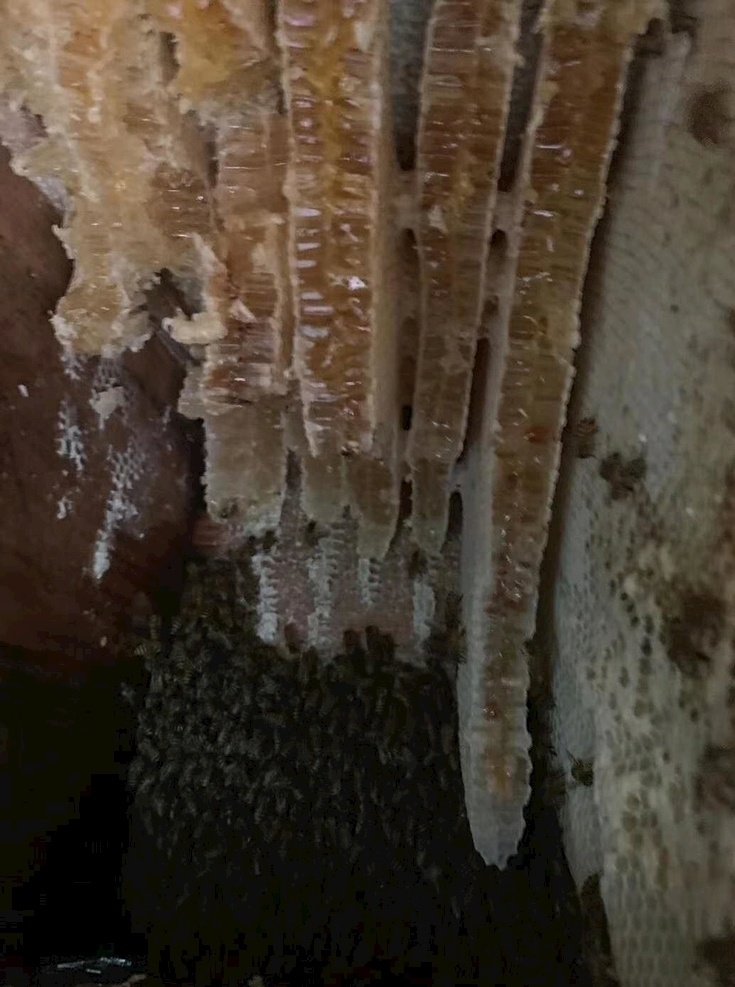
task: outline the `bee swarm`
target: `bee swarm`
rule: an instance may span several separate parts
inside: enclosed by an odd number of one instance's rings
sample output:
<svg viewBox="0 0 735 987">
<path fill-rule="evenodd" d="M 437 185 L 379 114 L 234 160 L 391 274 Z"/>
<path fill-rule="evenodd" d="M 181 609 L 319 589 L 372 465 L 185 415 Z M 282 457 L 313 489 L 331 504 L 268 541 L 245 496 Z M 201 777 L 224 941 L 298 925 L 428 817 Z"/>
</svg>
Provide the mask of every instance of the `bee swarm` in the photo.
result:
<svg viewBox="0 0 735 987">
<path fill-rule="evenodd" d="M 151 965 L 176 978 L 193 977 L 197 984 L 219 983 L 227 955 L 238 956 L 223 982 L 237 984 L 259 972 L 287 978 L 288 983 L 395 982 L 419 974 L 433 982 L 494 983 L 511 964 L 530 983 L 572 980 L 579 953 L 580 924 L 570 879 L 552 875 L 545 896 L 529 889 L 529 871 L 546 857 L 560 853 L 558 827 L 553 818 L 526 837 L 512 868 L 486 868 L 472 844 L 461 784 L 454 681 L 461 654 L 453 632 L 456 618 L 449 605 L 446 632 L 436 631 L 428 645 L 425 667 L 397 661 L 390 638 L 371 628 L 365 637 L 348 633 L 341 654 L 329 659 L 294 650 L 286 656 L 257 641 L 254 576 L 247 554 L 191 566 L 179 616 L 169 625 L 153 627 L 153 635 L 140 646 L 151 681 L 138 693 L 126 690 L 137 711 L 137 754 L 128 773 L 135 827 L 125 870 L 126 898 L 140 928 L 153 928 Z M 534 947 L 516 956 L 518 935 L 533 936 Z"/>
</svg>

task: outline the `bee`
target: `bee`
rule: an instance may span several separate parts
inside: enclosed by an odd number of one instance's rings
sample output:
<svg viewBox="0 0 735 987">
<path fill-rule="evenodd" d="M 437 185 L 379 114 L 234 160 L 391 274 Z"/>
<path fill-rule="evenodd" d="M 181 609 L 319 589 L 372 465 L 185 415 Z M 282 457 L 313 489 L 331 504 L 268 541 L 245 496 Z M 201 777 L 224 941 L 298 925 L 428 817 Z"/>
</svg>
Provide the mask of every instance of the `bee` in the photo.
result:
<svg viewBox="0 0 735 987">
<path fill-rule="evenodd" d="M 706 675 L 710 669 L 712 651 L 720 642 L 725 624 L 724 607 L 723 601 L 710 593 L 687 591 L 683 595 L 675 612 L 664 618 L 664 641 L 669 659 L 686 678 L 700 679 Z"/>
<path fill-rule="evenodd" d="M 145 762 L 138 756 L 131 764 L 128 770 L 128 784 L 129 788 L 134 789 L 138 787 L 145 769 Z"/>
<path fill-rule="evenodd" d="M 728 85 L 723 82 L 712 86 L 704 88 L 692 98 L 689 110 L 689 131 L 695 139 L 704 146 L 719 147 L 724 145 L 731 122 L 728 104 L 730 92 Z"/>
<path fill-rule="evenodd" d="M 137 786 L 136 798 L 141 799 L 147 796 L 150 791 L 154 787 L 156 779 L 154 774 L 149 774 L 147 775 L 143 775 L 140 779 Z"/>
<path fill-rule="evenodd" d="M 312 520 L 306 524 L 303 535 L 303 541 L 304 545 L 312 549 L 317 547 L 322 537 L 322 533 L 320 531 L 316 521 Z"/>
<path fill-rule="evenodd" d="M 594 458 L 596 439 L 599 429 L 596 421 L 594 417 L 587 417 L 580 420 L 572 429 L 572 436 L 574 443 L 576 456 L 581 459 Z"/>
<path fill-rule="evenodd" d="M 138 741 L 138 749 L 140 753 L 154 763 L 158 763 L 160 759 L 160 751 L 146 738 L 141 736 Z"/>
<path fill-rule="evenodd" d="M 147 666 L 158 659 L 161 655 L 161 649 L 158 640 L 148 640 L 138 644 L 133 651 L 134 657 L 143 659 Z"/>
<path fill-rule="evenodd" d="M 735 750 L 715 747 L 708 747 L 704 752 L 696 785 L 697 794 L 702 804 L 710 808 L 719 806 L 735 813 Z"/>
<path fill-rule="evenodd" d="M 410 579 L 417 579 L 426 573 L 428 567 L 428 563 L 425 555 L 421 550 L 415 549 L 412 553 L 408 561 L 407 568 L 407 573 Z"/>
<path fill-rule="evenodd" d="M 218 519 L 221 520 L 232 520 L 238 513 L 238 503 L 236 499 L 232 498 L 225 501 L 217 507 L 215 512 Z"/>
<path fill-rule="evenodd" d="M 466 662 L 467 656 L 467 649 L 466 634 L 462 618 L 462 598 L 460 594 L 449 592 L 445 602 L 445 616 L 446 650 L 452 666 L 455 669 Z"/>
<path fill-rule="evenodd" d="M 616 452 L 608 456 L 600 463 L 599 472 L 600 477 L 608 483 L 612 500 L 618 500 L 623 499 L 634 493 L 646 474 L 647 466 L 645 457 L 636 457 L 628 461 L 624 461 L 620 453 Z"/>
<path fill-rule="evenodd" d="M 724 935 L 710 938 L 703 940 L 697 944 L 696 951 L 698 962 L 710 968 L 717 978 L 718 987 L 733 987 L 735 983 L 735 933 L 729 932 Z"/>
<path fill-rule="evenodd" d="M 158 817 L 162 819 L 165 814 L 166 810 L 166 801 L 160 791 L 154 791 L 151 797 L 151 802 L 153 810 Z"/>
<path fill-rule="evenodd" d="M 568 751 L 571 762 L 571 775 L 574 781 L 579 785 L 585 787 L 592 787 L 594 780 L 594 775 L 593 764 L 591 760 L 583 760 L 574 758 Z"/>
<path fill-rule="evenodd" d="M 161 770 L 161 781 L 165 782 L 179 774 L 179 765 L 174 761 L 169 760 L 168 762 L 164 764 Z"/>
</svg>

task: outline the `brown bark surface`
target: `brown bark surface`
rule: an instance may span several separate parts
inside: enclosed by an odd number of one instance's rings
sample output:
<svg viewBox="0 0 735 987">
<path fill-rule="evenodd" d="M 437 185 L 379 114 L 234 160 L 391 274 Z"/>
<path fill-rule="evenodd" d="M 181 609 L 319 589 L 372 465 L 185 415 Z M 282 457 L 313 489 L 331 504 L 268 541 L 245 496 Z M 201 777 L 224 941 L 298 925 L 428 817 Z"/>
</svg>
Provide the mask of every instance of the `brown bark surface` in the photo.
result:
<svg viewBox="0 0 735 987">
<path fill-rule="evenodd" d="M 69 659 L 98 660 L 110 654 L 136 593 L 153 594 L 179 554 L 187 532 L 191 496 L 189 444 L 172 412 L 182 372 L 157 339 L 120 362 L 95 359 L 64 361 L 48 317 L 67 285 L 71 267 L 51 227 L 60 220 L 53 208 L 31 183 L 13 174 L 2 151 L 0 167 L 0 441 L 0 642 L 37 653 L 41 665 Z"/>
</svg>

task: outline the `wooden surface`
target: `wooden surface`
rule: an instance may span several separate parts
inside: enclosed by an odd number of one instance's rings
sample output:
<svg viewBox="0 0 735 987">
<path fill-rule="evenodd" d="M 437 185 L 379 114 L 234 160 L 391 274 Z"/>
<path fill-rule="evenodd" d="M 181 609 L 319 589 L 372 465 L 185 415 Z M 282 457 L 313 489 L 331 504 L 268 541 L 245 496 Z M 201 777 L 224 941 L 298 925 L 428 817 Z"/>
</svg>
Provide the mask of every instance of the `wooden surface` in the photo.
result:
<svg viewBox="0 0 735 987">
<path fill-rule="evenodd" d="M 172 411 L 183 371 L 157 340 L 118 364 L 97 359 L 65 365 L 48 319 L 70 276 L 70 264 L 51 229 L 59 215 L 35 187 L 9 170 L 6 152 L 0 151 L 0 423 L 0 643 L 27 650 L 39 665 L 56 667 L 101 659 L 111 655 L 119 629 L 136 593 L 153 594 L 179 555 L 188 531 L 190 448 Z"/>
</svg>

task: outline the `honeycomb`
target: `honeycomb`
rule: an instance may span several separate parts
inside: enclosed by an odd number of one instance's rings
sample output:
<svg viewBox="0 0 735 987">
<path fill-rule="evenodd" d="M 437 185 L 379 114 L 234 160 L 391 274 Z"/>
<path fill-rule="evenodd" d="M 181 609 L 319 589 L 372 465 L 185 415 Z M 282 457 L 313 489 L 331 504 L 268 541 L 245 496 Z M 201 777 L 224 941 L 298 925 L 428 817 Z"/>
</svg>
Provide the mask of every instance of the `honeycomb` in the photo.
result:
<svg viewBox="0 0 735 987">
<path fill-rule="evenodd" d="M 16 153 L 15 166 L 47 187 L 60 187 L 65 216 L 59 233 L 74 261 L 74 277 L 53 318 L 57 333 L 70 350 L 103 352 L 138 345 L 151 330 L 146 301 L 152 285 L 173 283 L 176 296 L 162 327 L 189 350 L 180 410 L 205 422 L 207 511 L 196 536 L 215 553 L 257 535 L 261 634 L 282 648 L 290 638 L 337 654 L 347 629 L 362 635 L 374 623 L 393 636 L 400 657 L 420 663 L 449 594 L 461 592 L 468 655 L 458 677 L 460 746 L 469 820 L 476 845 L 487 861 L 505 864 L 518 844 L 529 787 L 526 640 L 531 636 L 578 331 L 578 314 L 591 237 L 599 217 L 630 55 L 651 14 L 648 0 L 553 0 L 545 6 L 495 0 L 438 0 L 429 21 L 422 2 L 406 17 L 384 0 L 283 0 L 277 5 L 239 0 L 1 0 L 0 87 L 21 112 L 38 114 L 45 135 Z M 719 153 L 731 138 L 722 78 L 700 65 L 699 136 Z M 721 293 L 728 272 L 713 264 L 706 276 Z M 406 95 L 394 125 L 391 108 L 396 91 Z"/>
<path fill-rule="evenodd" d="M 521 4 L 480 0 L 438 0 L 429 23 L 417 140 L 417 196 L 420 220 L 417 233 L 421 280 L 421 329 L 408 456 L 411 465 L 415 501 L 421 508 L 414 515 L 415 538 L 427 551 L 438 552 L 445 538 L 450 494 L 449 471 L 459 457 L 464 440 L 478 329 L 484 302 L 485 265 L 514 64 L 513 55 Z"/>
<path fill-rule="evenodd" d="M 611 186 L 611 206 L 599 234 L 587 287 L 579 377 L 572 404 L 572 424 L 594 418 L 598 429 L 593 457 L 578 458 L 570 441 L 562 464 L 564 500 L 557 520 L 550 611 L 543 633 L 556 651 L 554 745 L 566 771 L 572 757 L 589 759 L 595 768 L 592 788 L 570 792 L 563 810 L 566 850 L 577 885 L 598 874 L 618 978 L 622 987 L 714 987 L 733 982 L 732 906 L 735 881 L 733 651 L 733 467 L 735 463 L 735 420 L 732 415 L 734 292 L 732 202 L 733 145 L 726 125 L 712 142 L 691 113 L 712 86 L 734 81 L 731 39 L 735 22 L 723 3 L 701 3 L 695 45 L 687 32 L 665 30 L 660 49 L 638 56 L 634 72 L 637 80 Z M 635 481 L 620 487 L 611 460 L 646 463 Z"/>
<path fill-rule="evenodd" d="M 232 299 L 227 320 L 227 332 L 223 339 L 207 348 L 204 385 L 210 403 L 257 399 L 259 395 L 286 394 L 293 328 L 293 317 L 287 258 L 286 208 L 283 192 L 287 159 L 287 137 L 284 121 L 273 104 L 254 108 L 246 118 L 229 117 L 218 133 L 218 177 L 216 193 L 219 214 L 224 228 L 223 259 L 228 271 Z"/>
<path fill-rule="evenodd" d="M 162 31 L 167 33 L 175 46 L 175 89 L 184 106 L 196 107 L 207 120 L 218 120 L 224 111 L 240 111 L 244 98 L 262 87 L 265 66 L 274 58 L 274 47 L 269 26 L 268 5 L 261 0 L 245 4 L 224 0 L 203 3 L 198 0 L 146 0 L 143 7 Z"/>
<path fill-rule="evenodd" d="M 385 558 L 392 541 L 396 528 L 400 505 L 399 493 L 401 480 L 399 452 L 394 429 L 383 430 L 385 437 L 384 449 L 381 448 L 380 435 L 374 440 L 377 446 L 370 454 L 349 458 L 346 467 L 351 510 L 358 520 L 358 555 L 365 560 Z"/>
<path fill-rule="evenodd" d="M 286 448 L 283 413 L 277 402 L 263 401 L 257 404 L 233 405 L 214 414 L 205 411 L 204 418 L 206 429 L 206 460 L 205 481 L 209 511 L 213 517 L 225 519 L 240 511 L 246 512 L 251 532 L 257 535 L 273 529 L 278 523 L 285 490 L 286 468 Z"/>
<path fill-rule="evenodd" d="M 480 426 L 479 448 L 466 464 L 465 519 L 475 538 L 465 547 L 462 577 L 471 658 L 459 681 L 462 728 L 470 739 L 465 752 L 465 781 L 475 844 L 488 860 L 508 860 L 523 829 L 522 807 L 528 796 L 529 770 L 525 711 L 528 674 L 524 645 L 534 631 L 541 559 L 545 545 L 578 330 L 578 310 L 591 237 L 602 207 L 606 174 L 616 128 L 632 36 L 607 17 L 578 18 L 559 8 L 559 22 L 548 27 L 542 42 L 533 97 L 514 184 L 497 218 L 503 221 L 502 251 L 487 285 L 498 300 L 489 312 L 486 330 L 493 356 L 483 386 L 484 419 Z M 631 8 L 627 31 L 634 32 L 645 22 L 644 12 Z"/>
<path fill-rule="evenodd" d="M 291 145 L 290 205 L 292 265 L 298 326 L 294 342 L 295 368 L 299 378 L 306 437 L 313 454 L 326 446 L 350 452 L 369 452 L 379 423 L 395 427 L 395 398 L 391 386 L 395 356 L 395 328 L 387 314 L 389 287 L 383 277 L 385 261 L 381 248 L 390 184 L 390 148 L 387 132 L 387 8 L 383 0 L 362 0 L 356 3 L 315 3 L 304 0 L 286 0 L 279 8 L 279 33 L 284 55 L 284 85 L 289 114 Z"/>
<path fill-rule="evenodd" d="M 42 117 L 48 139 L 17 159 L 17 169 L 30 175 L 53 173 L 63 181 L 72 200 L 60 237 L 75 263 L 72 282 L 53 318 L 59 337 L 80 351 L 93 353 L 140 343 L 147 331 L 147 316 L 141 310 L 143 294 L 164 267 L 178 272 L 197 263 L 191 237 L 207 228 L 209 217 L 205 188 L 196 151 L 188 146 L 185 133 L 165 111 L 155 89 L 164 89 L 159 37 L 145 29 L 138 3 L 48 3 L 42 0 L 30 6 L 10 0 L 3 5 L 4 45 L 0 74 L 8 91 Z M 176 211 L 176 225 L 162 220 L 145 204 L 161 202 L 160 196 L 184 200 L 187 207 Z M 146 140 L 148 127 L 168 128 L 166 143 Z M 145 64 L 145 87 L 140 79 Z"/>
<path fill-rule="evenodd" d="M 204 358 L 190 374 L 182 410 L 204 418 L 207 460 L 205 478 L 208 508 L 213 517 L 223 519 L 238 513 L 250 534 L 259 534 L 278 525 L 286 478 L 285 399 L 293 328 L 293 314 L 287 259 L 287 216 L 284 192 L 287 158 L 287 131 L 278 104 L 276 51 L 265 3 L 250 4 L 246 13 L 239 5 L 190 1 L 179 4 L 156 2 L 149 5 L 150 16 L 173 48 L 170 89 L 182 114 L 195 112 L 200 127 L 209 133 L 217 163 L 216 178 L 208 186 L 216 219 L 202 253 L 207 259 L 200 272 L 203 311 L 171 320 L 172 332 L 181 343 L 205 345 Z"/>
</svg>

